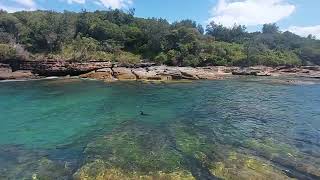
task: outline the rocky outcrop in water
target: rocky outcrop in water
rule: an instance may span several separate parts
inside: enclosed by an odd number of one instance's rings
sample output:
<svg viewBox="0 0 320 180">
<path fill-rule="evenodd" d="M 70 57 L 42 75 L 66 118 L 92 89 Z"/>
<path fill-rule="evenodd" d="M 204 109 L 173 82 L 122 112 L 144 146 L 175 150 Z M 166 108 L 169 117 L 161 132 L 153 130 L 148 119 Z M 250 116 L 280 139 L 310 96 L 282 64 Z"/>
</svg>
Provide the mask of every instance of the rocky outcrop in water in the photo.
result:
<svg viewBox="0 0 320 180">
<path fill-rule="evenodd" d="M 303 77 L 320 78 L 320 66 L 288 67 L 267 67 L 263 66 L 247 67 L 226 67 L 222 66 L 200 67 L 196 68 L 188 67 L 180 67 L 156 66 L 152 63 L 142 63 L 134 65 L 129 65 L 107 62 L 98 62 L 94 61 L 90 62 L 75 62 L 51 60 L 37 61 L 21 61 L 13 60 L 11 61 L 7 61 L 0 63 L 0 80 L 11 79 L 28 79 L 35 78 L 39 76 L 45 77 L 52 76 L 79 76 L 83 78 L 97 79 L 105 81 L 124 80 L 155 80 L 162 81 L 187 79 L 188 80 L 197 80 L 201 79 L 212 80 L 225 78 L 225 77 L 230 75 L 243 76 L 282 76 Z"/>
<path fill-rule="evenodd" d="M 137 79 L 136 76 L 135 76 L 130 68 L 120 67 L 116 67 L 118 68 L 112 68 L 113 74 L 114 77 L 119 80 L 135 80 Z"/>
<path fill-rule="evenodd" d="M 299 77 L 320 78 L 320 67 L 318 66 L 312 66 L 292 67 L 288 67 L 284 66 L 276 67 L 256 66 L 254 67 L 248 67 L 244 68 L 238 67 L 234 67 L 231 71 L 233 75 L 252 76 L 284 76 Z"/>
<path fill-rule="evenodd" d="M 80 76 L 80 77 L 85 78 L 91 78 L 106 81 L 115 80 L 156 80 L 160 81 L 181 80 L 185 79 L 188 80 L 211 79 L 209 80 L 220 79 L 226 75 L 231 74 L 223 71 L 219 71 L 218 69 L 210 68 L 202 68 L 180 67 L 156 66 L 141 68 L 127 68 L 123 67 L 111 68 L 107 71 L 101 72 L 101 70 L 97 70 Z"/>
<path fill-rule="evenodd" d="M 100 69 L 96 71 L 93 71 L 89 73 L 81 75 L 78 77 L 85 78 L 94 79 L 98 79 L 106 81 L 112 81 L 116 80 L 113 76 L 113 72 L 111 68 L 102 68 L 104 69 Z"/>
<path fill-rule="evenodd" d="M 19 79 L 29 79 L 36 78 L 36 74 L 35 76 L 31 71 L 25 70 L 12 71 L 12 68 L 7 64 L 1 64 L 0 62 L 0 80 L 4 80 Z"/>
<path fill-rule="evenodd" d="M 27 70 L 32 72 L 41 76 L 65 76 L 67 75 L 76 76 L 90 72 L 95 70 L 112 67 L 112 63 L 110 62 L 81 62 L 59 61 L 55 60 L 35 61 L 25 61 L 11 60 L 13 61 L 8 61 L 4 62 L 4 63 L 9 65 L 12 69 L 13 71 L 22 70 Z"/>
</svg>

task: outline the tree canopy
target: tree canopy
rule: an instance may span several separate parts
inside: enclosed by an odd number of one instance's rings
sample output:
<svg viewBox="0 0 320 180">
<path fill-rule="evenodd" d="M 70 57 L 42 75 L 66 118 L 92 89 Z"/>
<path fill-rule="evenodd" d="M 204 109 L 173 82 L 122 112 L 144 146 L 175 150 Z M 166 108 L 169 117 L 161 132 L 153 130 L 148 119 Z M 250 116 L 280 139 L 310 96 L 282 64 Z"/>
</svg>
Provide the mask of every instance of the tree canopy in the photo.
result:
<svg viewBox="0 0 320 180">
<path fill-rule="evenodd" d="M 78 13 L 66 11 L 61 13 L 50 11 L 40 11 L 8 13 L 0 10 L 0 60 L 13 59 L 26 59 L 31 60 L 49 58 L 76 61 L 90 61 L 94 60 L 105 61 L 119 61 L 129 63 L 136 63 L 141 60 L 176 66 L 236 65 L 242 66 L 259 65 L 277 66 L 282 65 L 320 65 L 320 41 L 315 39 L 313 35 L 304 38 L 289 32 L 281 32 L 276 24 L 265 24 L 260 32 L 248 32 L 245 26 L 235 25 L 230 28 L 211 22 L 205 29 L 195 21 L 189 20 L 184 20 L 170 24 L 167 20 L 159 18 L 142 18 L 134 17 L 134 9 L 127 11 L 115 10 L 88 12 L 84 11 Z"/>
</svg>

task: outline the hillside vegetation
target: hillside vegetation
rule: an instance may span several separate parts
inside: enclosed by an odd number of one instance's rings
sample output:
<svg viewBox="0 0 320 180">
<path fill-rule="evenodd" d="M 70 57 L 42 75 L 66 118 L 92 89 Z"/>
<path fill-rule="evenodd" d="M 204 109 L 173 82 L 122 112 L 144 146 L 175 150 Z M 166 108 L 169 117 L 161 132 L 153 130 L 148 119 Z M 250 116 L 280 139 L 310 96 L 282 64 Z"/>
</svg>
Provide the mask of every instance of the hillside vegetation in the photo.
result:
<svg viewBox="0 0 320 180">
<path fill-rule="evenodd" d="M 320 41 L 315 39 L 312 35 L 306 38 L 301 37 L 290 32 L 281 32 L 276 24 L 265 24 L 261 32 L 248 33 L 245 26 L 236 26 L 229 28 L 212 22 L 205 28 L 191 20 L 184 20 L 170 24 L 167 20 L 153 18 L 149 19 L 134 17 L 134 9 L 127 12 L 118 10 L 89 12 L 83 11 L 78 13 L 66 11 L 62 13 L 50 11 L 40 11 L 8 13 L 0 10 L 0 60 L 10 60 L 14 59 L 25 60 L 34 60 L 55 59 L 73 61 L 113 61 L 123 63 L 137 63 L 141 60 L 148 62 L 177 66 L 234 65 L 239 66 L 262 65 L 272 66 L 285 65 L 320 65 Z"/>
</svg>

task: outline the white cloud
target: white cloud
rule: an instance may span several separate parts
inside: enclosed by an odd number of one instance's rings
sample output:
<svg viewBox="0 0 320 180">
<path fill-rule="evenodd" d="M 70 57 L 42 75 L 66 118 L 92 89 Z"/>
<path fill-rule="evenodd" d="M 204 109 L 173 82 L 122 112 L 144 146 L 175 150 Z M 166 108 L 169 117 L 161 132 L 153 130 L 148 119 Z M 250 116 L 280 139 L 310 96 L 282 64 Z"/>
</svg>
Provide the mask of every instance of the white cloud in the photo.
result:
<svg viewBox="0 0 320 180">
<path fill-rule="evenodd" d="M 28 10 L 28 9 L 16 7 L 10 6 L 8 6 L 0 4 L 0 9 L 4 10 L 10 13 L 17 12 L 17 11 L 21 11 Z"/>
<path fill-rule="evenodd" d="M 295 6 L 286 2 L 286 0 L 238 0 L 234 1 L 226 0 L 219 0 L 218 4 L 213 8 L 211 12 L 212 16 L 207 22 L 214 21 L 215 22 L 229 27 L 235 24 L 250 26 L 261 25 L 261 24 L 278 22 L 278 21 L 291 15 L 295 11 Z"/>
<path fill-rule="evenodd" d="M 35 8 L 36 6 L 36 2 L 35 4 L 34 0 L 12 0 L 15 2 L 25 7 L 30 8 Z"/>
<path fill-rule="evenodd" d="M 0 2 L 0 9 L 6 10 L 8 12 L 13 13 L 11 12 L 24 11 L 32 11 L 37 9 L 37 5 L 34 0 L 9 0 L 6 2 L 16 3 L 13 5 L 9 5 L 6 3 L 4 3 L 4 4 Z"/>
<path fill-rule="evenodd" d="M 320 39 L 320 25 L 315 25 L 317 26 L 309 26 L 305 27 L 297 26 L 290 26 L 287 30 L 301 36 L 306 37 L 311 34 L 315 36 L 316 36 L 317 39 Z"/>
<path fill-rule="evenodd" d="M 68 0 L 67 2 L 70 4 L 74 3 L 85 4 L 86 2 L 86 0 Z"/>
<path fill-rule="evenodd" d="M 134 2 L 131 0 L 99 0 L 100 3 L 104 6 L 108 8 L 117 9 L 125 8 L 131 5 Z"/>
<path fill-rule="evenodd" d="M 92 2 L 98 6 L 102 6 L 108 8 L 117 9 L 126 8 L 132 4 L 133 2 L 133 0 L 96 0 Z M 90 0 L 67 0 L 68 3 L 70 4 L 74 3 L 83 4 Z"/>
</svg>

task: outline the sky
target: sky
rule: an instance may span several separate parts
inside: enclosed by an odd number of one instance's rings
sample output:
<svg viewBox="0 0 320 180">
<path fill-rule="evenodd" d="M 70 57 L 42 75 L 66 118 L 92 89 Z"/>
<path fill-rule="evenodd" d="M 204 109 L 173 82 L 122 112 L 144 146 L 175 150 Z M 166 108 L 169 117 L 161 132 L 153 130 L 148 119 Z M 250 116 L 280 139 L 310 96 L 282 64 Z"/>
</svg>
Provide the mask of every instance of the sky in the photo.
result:
<svg viewBox="0 0 320 180">
<path fill-rule="evenodd" d="M 268 23 L 277 23 L 282 31 L 288 30 L 302 36 L 306 36 L 313 33 L 320 40 L 320 11 L 320 0 L 0 0 L 0 8 L 10 12 L 25 10 L 38 10 L 36 9 L 61 11 L 65 10 L 74 11 L 81 11 L 81 9 L 85 9 L 89 11 L 112 9 L 120 9 L 127 10 L 130 8 L 135 8 L 135 15 L 139 17 L 151 17 L 164 18 L 171 22 L 187 19 L 194 20 L 205 27 L 211 20 L 228 27 L 231 27 L 235 24 L 242 25 L 246 25 L 249 31 L 255 31 L 260 30 L 263 24 Z"/>
</svg>

